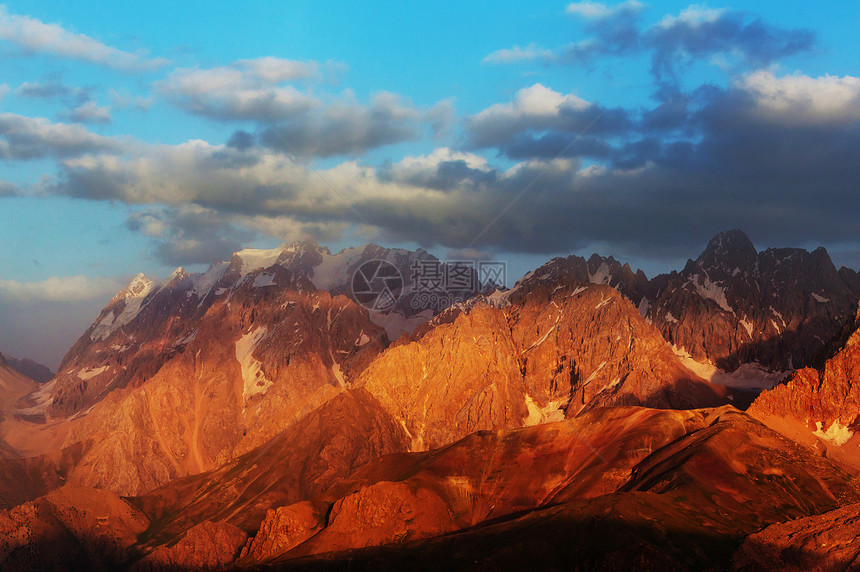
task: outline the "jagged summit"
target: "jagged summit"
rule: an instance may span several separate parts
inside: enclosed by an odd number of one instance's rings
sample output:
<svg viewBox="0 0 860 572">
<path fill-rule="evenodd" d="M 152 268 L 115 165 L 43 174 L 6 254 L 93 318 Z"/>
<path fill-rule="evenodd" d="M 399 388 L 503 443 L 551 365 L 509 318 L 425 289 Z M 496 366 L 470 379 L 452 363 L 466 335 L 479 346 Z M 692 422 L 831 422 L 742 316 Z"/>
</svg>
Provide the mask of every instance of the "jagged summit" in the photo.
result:
<svg viewBox="0 0 860 572">
<path fill-rule="evenodd" d="M 696 262 L 704 269 L 723 269 L 731 272 L 735 269 L 746 270 L 754 268 L 757 259 L 758 253 L 753 243 L 743 231 L 736 229 L 719 233 L 710 240 L 707 246 Z"/>
</svg>

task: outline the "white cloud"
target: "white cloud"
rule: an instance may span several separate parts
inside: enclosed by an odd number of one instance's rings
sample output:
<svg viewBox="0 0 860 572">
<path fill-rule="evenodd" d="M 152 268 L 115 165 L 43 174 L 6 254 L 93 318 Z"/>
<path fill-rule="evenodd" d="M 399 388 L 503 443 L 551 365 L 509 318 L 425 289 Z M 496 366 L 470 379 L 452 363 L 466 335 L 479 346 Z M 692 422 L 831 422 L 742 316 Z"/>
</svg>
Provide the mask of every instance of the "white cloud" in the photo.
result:
<svg viewBox="0 0 860 572">
<path fill-rule="evenodd" d="M 486 56 L 483 60 L 484 63 L 497 64 L 508 64 L 538 59 L 551 60 L 554 56 L 552 51 L 541 47 L 533 43 L 525 47 L 517 46 L 507 49 L 500 49 Z"/>
<path fill-rule="evenodd" d="M 860 78 L 849 76 L 840 77 L 828 75 L 816 78 L 798 74 L 789 75 L 778 77 L 769 71 L 757 71 L 743 77 L 736 86 L 753 96 L 756 105 L 754 113 L 763 119 L 785 125 L 799 126 L 803 125 L 852 123 L 860 120 Z"/>
<path fill-rule="evenodd" d="M 511 103 L 496 104 L 478 113 L 473 119 L 479 122 L 517 120 L 528 117 L 535 118 L 539 117 L 548 118 L 556 117 L 564 107 L 575 110 L 583 110 L 589 107 L 590 103 L 572 94 L 565 95 L 544 86 L 538 82 L 530 87 L 519 90 Z"/>
<path fill-rule="evenodd" d="M 11 159 L 35 159 L 49 156 L 60 157 L 68 157 L 96 151 L 108 151 L 117 152 L 123 149 L 119 140 L 92 133 L 82 126 L 51 122 L 43 118 L 35 118 L 9 113 L 0 114 L 0 158 Z"/>
<path fill-rule="evenodd" d="M 493 105 L 466 119 L 466 125 L 473 143 L 480 147 L 509 140 L 516 134 L 524 131 L 533 130 L 537 131 L 564 127 L 569 120 L 577 123 L 576 119 L 592 108 L 592 104 L 573 94 L 561 94 L 539 83 L 519 90 L 511 102 Z"/>
<path fill-rule="evenodd" d="M 3 83 L 4 84 L 0 84 L 0 99 L 1 99 L 11 91 L 11 89 L 7 84 Z"/>
<path fill-rule="evenodd" d="M 87 101 L 68 112 L 68 118 L 76 122 L 87 123 L 110 124 L 112 120 L 109 107 L 97 105 L 94 101 Z"/>
<path fill-rule="evenodd" d="M 472 170 L 488 171 L 492 170 L 486 158 L 472 153 L 455 151 L 447 147 L 443 147 L 434 150 L 432 153 L 422 156 L 408 156 L 404 158 L 394 166 L 394 172 L 404 175 L 404 178 L 415 173 L 438 168 L 440 163 L 456 161 L 462 162 Z"/>
<path fill-rule="evenodd" d="M 292 74 L 299 73 L 302 63 L 268 59 L 241 62 L 234 66 L 205 69 L 179 69 L 171 73 L 166 80 L 157 83 L 156 88 L 172 102 L 189 112 L 219 120 L 278 121 L 310 110 L 320 104 L 316 98 L 289 85 L 276 85 Z"/>
<path fill-rule="evenodd" d="M 0 299 L 24 302 L 36 302 L 40 301 L 59 302 L 75 302 L 99 299 L 111 296 L 123 288 L 125 282 L 116 278 L 77 276 L 69 277 L 52 277 L 39 282 L 24 282 L 0 279 Z"/>
<path fill-rule="evenodd" d="M 668 15 L 664 16 L 657 25 L 657 27 L 664 28 L 671 28 L 679 24 L 681 24 L 695 28 L 704 24 L 711 24 L 719 21 L 729 11 L 726 9 L 711 9 L 701 5 L 691 5 L 680 12 L 678 16 Z"/>
<path fill-rule="evenodd" d="M 306 62 L 270 57 L 262 57 L 255 59 L 238 61 L 236 65 L 261 80 L 273 84 L 302 79 L 312 78 L 319 74 L 319 65 L 315 62 Z"/>
<path fill-rule="evenodd" d="M 586 1 L 572 3 L 567 6 L 567 13 L 591 20 L 605 19 L 615 15 L 623 11 L 640 11 L 645 5 L 635 0 L 630 0 L 614 6 L 609 7 L 604 4 L 596 2 Z"/>
<path fill-rule="evenodd" d="M 163 66 L 168 62 L 163 59 L 150 59 L 142 55 L 119 50 L 83 34 L 70 32 L 57 24 L 47 24 L 28 16 L 10 14 L 5 6 L 0 5 L 0 38 L 21 47 L 25 52 L 36 53 L 46 53 L 129 71 L 151 69 Z"/>
</svg>

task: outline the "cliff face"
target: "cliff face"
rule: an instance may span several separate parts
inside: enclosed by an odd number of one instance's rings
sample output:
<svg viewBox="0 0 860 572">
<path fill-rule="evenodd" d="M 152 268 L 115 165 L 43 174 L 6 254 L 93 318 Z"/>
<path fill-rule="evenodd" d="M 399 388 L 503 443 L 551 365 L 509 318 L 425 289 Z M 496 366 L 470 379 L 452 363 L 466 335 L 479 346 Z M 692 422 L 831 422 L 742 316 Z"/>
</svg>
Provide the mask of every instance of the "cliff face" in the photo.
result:
<svg viewBox="0 0 860 572">
<path fill-rule="evenodd" d="M 789 248 L 769 249 L 759 253 L 741 231 L 728 231 L 713 238 L 703 253 L 677 274 L 655 278 L 656 289 L 646 314 L 671 344 L 683 349 L 698 361 L 713 364 L 730 372 L 745 363 L 755 363 L 769 370 L 790 370 L 808 365 L 825 343 L 838 333 L 844 322 L 854 311 L 860 293 L 851 279 L 837 270 L 823 247 L 811 252 Z"/>
<path fill-rule="evenodd" d="M 857 434 L 860 430 L 860 311 L 857 318 L 846 330 L 843 343 L 825 363 L 821 369 L 805 368 L 794 373 L 786 383 L 761 394 L 749 409 L 750 414 L 762 419 L 776 428 L 801 440 L 823 449 L 836 458 L 860 471 L 860 438 Z"/>
<path fill-rule="evenodd" d="M 110 394 L 78 421 L 66 437 L 67 445 L 87 439 L 94 442 L 70 477 L 73 484 L 105 488 L 124 494 L 141 494 L 175 478 L 215 468 L 267 441 L 337 394 L 383 349 L 384 332 L 369 321 L 366 311 L 346 299 L 306 288 L 287 271 L 280 268 L 268 274 L 254 273 L 226 299 L 215 301 L 176 348 L 176 354 L 140 387 Z M 273 285 L 261 289 L 253 284 L 264 275 Z"/>
<path fill-rule="evenodd" d="M 528 291 L 540 284 L 548 285 L 562 281 L 574 285 L 606 284 L 613 287 L 634 304 L 643 316 L 656 327 L 670 344 L 697 362 L 731 372 L 747 363 L 769 371 L 789 371 L 807 366 L 854 312 L 860 293 L 860 283 L 855 272 L 845 268 L 837 270 L 823 247 L 811 252 L 795 248 L 772 248 L 759 253 L 744 232 L 735 230 L 717 234 L 695 260 L 690 260 L 681 271 L 657 276 L 649 280 L 641 273 L 612 259 L 595 255 L 587 260 L 579 257 L 556 258 L 524 277 L 514 290 Z"/>
<path fill-rule="evenodd" d="M 508 297 L 474 302 L 468 307 L 450 310 L 416 333 L 411 341 L 398 343 L 374 361 L 356 382 L 372 394 L 393 417 L 401 420 L 412 439 L 414 451 L 437 447 L 477 430 L 510 428 L 561 419 L 599 405 L 640 405 L 668 408 L 688 408 L 725 403 L 725 388 L 708 384 L 683 367 L 656 329 L 645 321 L 631 304 L 609 286 L 574 287 L 561 280 L 556 284 L 534 286 L 527 291 L 516 291 Z"/>
<path fill-rule="evenodd" d="M 375 324 L 364 332 L 379 345 L 386 343 L 382 332 L 393 340 L 433 316 L 441 307 L 423 305 L 418 292 L 413 292 L 411 275 L 416 264 L 428 263 L 444 273 L 447 267 L 427 252 L 385 248 L 374 245 L 347 249 L 335 254 L 313 242 L 286 245 L 272 250 L 248 249 L 235 253 L 230 261 L 213 264 L 206 273 L 191 275 L 179 267 L 166 281 L 157 283 L 140 274 L 105 307 L 97 319 L 69 351 L 62 363 L 44 411 L 48 418 L 64 418 L 87 410 L 113 390 L 137 387 L 151 378 L 192 340 L 212 308 L 231 302 L 237 291 L 253 289 L 264 291 L 289 289 L 310 293 L 320 289 L 334 297 L 342 295 L 361 305 L 368 302 L 355 293 L 354 277 L 366 263 L 385 264 L 400 280 L 394 305 L 384 311 L 370 311 L 366 317 Z M 467 287 L 453 292 L 455 299 L 469 298 L 480 288 L 473 268 L 468 274 Z M 300 329 L 310 328 L 310 336 L 318 325 L 299 323 Z M 274 314 L 264 304 L 259 313 Z M 265 303 L 267 297 L 257 296 L 257 302 Z M 328 360 L 324 351 L 319 359 Z"/>
</svg>

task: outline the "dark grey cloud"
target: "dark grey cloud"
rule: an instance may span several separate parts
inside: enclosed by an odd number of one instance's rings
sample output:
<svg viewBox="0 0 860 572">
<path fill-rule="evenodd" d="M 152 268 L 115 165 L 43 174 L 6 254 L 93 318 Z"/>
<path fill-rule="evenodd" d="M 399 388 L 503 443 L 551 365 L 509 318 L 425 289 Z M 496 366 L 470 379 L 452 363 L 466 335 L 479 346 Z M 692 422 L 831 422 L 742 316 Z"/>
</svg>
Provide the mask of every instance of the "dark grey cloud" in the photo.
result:
<svg viewBox="0 0 860 572">
<path fill-rule="evenodd" d="M 303 161 L 259 144 L 255 135 L 236 133 L 226 146 L 196 142 L 148 149 L 142 156 L 119 160 L 113 157 L 66 161 L 56 192 L 92 199 L 168 207 L 173 214 L 133 221 L 137 231 L 162 227 L 162 235 L 152 234 L 161 259 L 184 264 L 234 249 L 244 241 L 235 231 L 245 229 L 279 237 L 336 236 L 350 226 L 373 234 L 374 240 L 534 254 L 576 251 L 598 242 L 637 256 L 683 256 L 721 229 L 743 227 L 759 245 L 841 242 L 846 253 L 845 236 L 859 236 L 860 170 L 853 156 L 860 145 L 860 78 L 781 76 L 762 71 L 737 77 L 728 87 L 710 87 L 680 94 L 674 104 L 662 103 L 650 110 L 623 113 L 623 128 L 571 138 L 570 125 L 558 120 L 564 106 L 581 110 L 600 107 L 544 88 L 530 89 L 512 102 L 491 106 L 483 116 L 506 128 L 503 152 L 520 162 L 502 169 L 479 155 L 445 148 L 378 167 L 348 161 L 312 172 Z M 557 153 L 558 146 L 572 144 L 566 153 Z"/>
<path fill-rule="evenodd" d="M 725 9 L 716 10 L 697 5 L 689 6 L 676 16 L 668 15 L 652 26 L 643 26 L 641 19 L 644 5 L 634 1 L 610 7 L 594 2 L 578 2 L 569 5 L 567 12 L 583 21 L 586 39 L 553 49 L 524 48 L 502 49 L 486 57 L 485 61 L 492 63 L 515 63 L 530 61 L 591 66 L 598 58 L 647 53 L 651 55 L 651 71 L 660 89 L 675 85 L 680 71 L 691 62 L 707 60 L 721 54 L 743 69 L 756 69 L 799 53 L 813 50 L 817 41 L 815 33 L 806 29 L 783 29 L 746 12 Z"/>
<path fill-rule="evenodd" d="M 358 155 L 372 149 L 418 138 L 423 132 L 423 128 L 428 119 L 425 113 L 395 94 L 379 93 L 374 96 L 368 106 L 355 103 L 333 103 L 316 112 L 299 115 L 286 122 L 270 125 L 261 132 L 260 140 L 263 145 L 287 154 L 305 157 L 327 157 L 345 155 Z M 434 109 L 428 121 L 438 129 L 440 124 L 439 112 Z"/>
<path fill-rule="evenodd" d="M 645 5 L 638 2 L 625 2 L 612 8 L 606 8 L 591 2 L 569 4 L 568 12 L 586 19 L 585 29 L 588 39 L 560 49 L 551 57 L 563 63 L 589 64 L 595 58 L 608 55 L 623 55 L 639 50 L 642 46 L 642 35 L 640 31 L 640 15 Z"/>
<path fill-rule="evenodd" d="M 241 151 L 245 151 L 256 144 L 256 136 L 253 134 L 246 131 L 238 130 L 231 135 L 226 143 L 227 146 Z"/>
<path fill-rule="evenodd" d="M 132 213 L 125 222 L 128 229 L 152 237 L 154 254 L 161 261 L 169 265 L 185 265 L 197 263 L 209 264 L 216 261 L 228 259 L 235 252 L 241 249 L 243 245 L 255 238 L 255 233 L 234 227 L 218 211 L 192 206 L 175 208 L 152 208 Z"/>
<path fill-rule="evenodd" d="M 13 196 L 19 194 L 20 190 L 17 185 L 9 182 L 0 180 L 0 198 L 4 197 Z"/>
<path fill-rule="evenodd" d="M 312 62 L 298 62 L 273 58 L 263 58 L 259 60 L 244 60 L 221 68 L 176 70 L 164 80 L 155 83 L 156 91 L 172 103 L 190 113 L 225 122 L 246 121 L 258 126 L 253 138 L 246 129 L 240 129 L 228 144 L 243 146 L 258 143 L 285 153 L 311 158 L 361 154 L 370 149 L 416 139 L 429 131 L 437 138 L 449 133 L 455 119 L 451 101 L 444 101 L 428 109 L 421 109 L 396 94 L 382 92 L 375 94 L 367 104 L 356 102 L 349 93 L 339 98 L 320 99 L 309 90 L 296 88 L 295 80 L 317 78 L 318 65 Z"/>
<path fill-rule="evenodd" d="M 816 36 L 812 31 L 803 29 L 782 29 L 767 23 L 760 18 L 741 12 L 725 10 L 713 10 L 693 5 L 680 13 L 679 17 L 668 17 L 646 31 L 643 35 L 643 44 L 653 50 L 652 73 L 661 81 L 677 81 L 678 66 L 689 60 L 703 60 L 715 54 L 727 54 L 740 59 L 747 68 L 757 69 L 795 54 L 812 50 L 816 43 Z"/>
<path fill-rule="evenodd" d="M 617 108 L 611 109 L 585 101 L 573 94 L 562 94 L 538 83 L 530 87 L 519 90 L 510 103 L 495 105 L 465 119 L 464 124 L 466 138 L 465 147 L 473 149 L 496 147 L 514 158 L 533 156 L 553 157 L 560 156 L 574 156 L 577 147 L 586 156 L 592 151 L 601 156 L 605 154 L 602 144 L 594 136 L 607 137 L 627 134 L 634 126 L 634 120 L 626 110 Z"/>
<path fill-rule="evenodd" d="M 18 87 L 15 92 L 18 96 L 30 98 L 53 99 L 61 102 L 68 108 L 57 115 L 62 119 L 79 123 L 110 124 L 112 120 L 110 107 L 98 105 L 93 99 L 93 89 L 68 86 L 59 79 L 54 78 L 43 82 L 25 82 Z"/>
<path fill-rule="evenodd" d="M 87 99 L 86 91 L 68 86 L 58 79 L 52 79 L 44 82 L 23 82 L 15 91 L 16 95 L 21 97 L 45 99 L 64 99 L 70 97 Z"/>
</svg>

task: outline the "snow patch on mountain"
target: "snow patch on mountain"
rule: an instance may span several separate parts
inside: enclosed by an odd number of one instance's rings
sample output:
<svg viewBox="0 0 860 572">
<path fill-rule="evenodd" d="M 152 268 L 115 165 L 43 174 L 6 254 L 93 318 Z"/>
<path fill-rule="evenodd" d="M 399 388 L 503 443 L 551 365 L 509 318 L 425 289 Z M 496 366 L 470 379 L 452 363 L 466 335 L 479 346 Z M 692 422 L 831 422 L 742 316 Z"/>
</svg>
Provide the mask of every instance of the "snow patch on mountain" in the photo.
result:
<svg viewBox="0 0 860 572">
<path fill-rule="evenodd" d="M 583 386 L 587 385 L 593 381 L 606 364 L 607 362 L 604 360 L 591 374 L 583 383 Z"/>
<path fill-rule="evenodd" d="M 240 274 L 243 276 L 260 268 L 267 268 L 275 264 L 285 249 L 283 245 L 273 249 L 244 249 L 238 252 L 234 255 L 241 260 Z"/>
<path fill-rule="evenodd" d="M 813 434 L 822 439 L 829 441 L 838 446 L 842 446 L 846 443 L 853 437 L 853 433 L 850 429 L 848 425 L 842 425 L 837 418 L 826 431 L 823 431 L 823 424 L 820 420 L 815 423 L 816 429 Z"/>
<path fill-rule="evenodd" d="M 213 287 L 225 274 L 229 266 L 229 262 L 219 262 L 212 265 L 204 274 L 196 276 L 192 292 L 202 299 L 206 297 Z"/>
<path fill-rule="evenodd" d="M 600 265 L 597 271 L 593 274 L 589 272 L 589 281 L 593 284 L 609 284 L 612 278 L 609 266 L 605 262 Z"/>
<path fill-rule="evenodd" d="M 359 338 L 355 341 L 355 345 L 359 347 L 363 347 L 365 345 L 370 342 L 370 337 L 363 331 L 361 331 Z"/>
<path fill-rule="evenodd" d="M 792 372 L 788 371 L 769 371 L 754 363 L 742 364 L 736 371 L 728 372 L 712 364 L 697 361 L 683 348 L 673 346 L 673 351 L 685 367 L 700 377 L 713 383 L 737 389 L 755 389 L 766 390 L 771 389 L 785 379 Z"/>
<path fill-rule="evenodd" d="M 349 266 L 359 259 L 364 250 L 361 248 L 348 248 L 336 254 L 331 254 L 327 251 L 323 252 L 323 261 L 313 269 L 310 279 L 316 288 L 324 290 L 329 290 L 346 283 L 349 279 Z"/>
<path fill-rule="evenodd" d="M 696 289 L 699 296 L 705 299 L 710 299 L 714 301 L 724 310 L 730 313 L 734 313 L 733 309 L 728 303 L 725 294 L 726 288 L 721 284 L 717 282 L 713 282 L 706 276 L 703 278 L 697 274 L 692 276 L 690 280 Z"/>
<path fill-rule="evenodd" d="M 548 402 L 547 405 L 541 408 L 529 394 L 524 397 L 528 413 L 522 424 L 527 427 L 545 423 L 549 423 L 561 421 L 565 420 L 565 413 L 562 408 L 567 404 L 568 399 L 559 399 Z"/>
<path fill-rule="evenodd" d="M 77 372 L 77 377 L 83 380 L 87 380 L 92 378 L 106 371 L 109 367 L 108 364 L 97 368 L 87 369 Z"/>
<path fill-rule="evenodd" d="M 267 274 L 261 274 L 256 276 L 252 285 L 253 287 L 258 288 L 271 286 L 276 285 L 273 275 Z"/>
<path fill-rule="evenodd" d="M 262 371 L 262 363 L 253 357 L 253 352 L 262 340 L 266 337 L 268 327 L 262 326 L 246 334 L 236 342 L 235 347 L 236 358 L 240 365 L 243 382 L 243 399 L 246 404 L 253 396 L 266 393 L 273 382 L 267 379 Z"/>
</svg>

